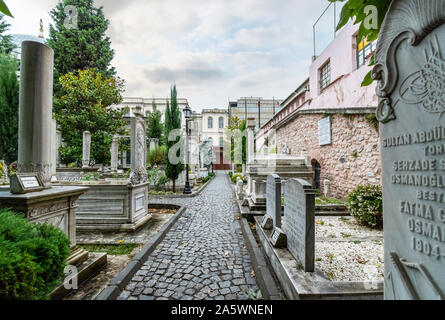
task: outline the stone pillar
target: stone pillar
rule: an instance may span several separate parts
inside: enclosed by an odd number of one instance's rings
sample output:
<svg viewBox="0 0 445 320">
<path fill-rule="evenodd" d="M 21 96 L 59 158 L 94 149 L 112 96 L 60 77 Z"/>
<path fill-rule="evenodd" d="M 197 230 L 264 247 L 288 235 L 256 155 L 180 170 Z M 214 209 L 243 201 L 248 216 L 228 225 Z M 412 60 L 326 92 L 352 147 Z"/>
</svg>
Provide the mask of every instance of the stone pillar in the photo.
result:
<svg viewBox="0 0 445 320">
<path fill-rule="evenodd" d="M 113 139 L 111 149 L 110 151 L 111 155 L 111 171 L 113 172 L 117 172 L 118 166 L 119 145 L 119 140 L 117 136 L 114 136 Z"/>
<path fill-rule="evenodd" d="M 131 168 L 130 183 L 134 185 L 146 183 L 147 179 L 146 162 L 147 155 L 146 132 L 146 124 L 140 107 L 135 110 L 133 119 L 131 117 Z"/>
<path fill-rule="evenodd" d="M 51 182 L 57 182 L 57 175 L 56 177 L 57 169 L 57 133 L 56 135 L 57 129 L 57 124 L 56 120 L 52 119 L 52 123 L 51 132 L 52 130 L 51 139 L 51 155 L 52 159 L 51 163 L 52 177 Z"/>
<path fill-rule="evenodd" d="M 62 145 L 62 135 L 60 131 L 56 130 L 56 165 L 57 167 L 60 166 L 61 161 L 60 152 L 59 150 Z"/>
<path fill-rule="evenodd" d="M 247 141 L 247 162 L 248 164 L 253 163 L 254 157 L 254 135 L 255 123 L 255 119 L 253 118 L 248 118 L 247 123 L 247 130 L 248 134 Z"/>
<path fill-rule="evenodd" d="M 301 154 L 301 155 L 305 160 L 306 166 L 308 167 L 312 167 L 311 160 L 311 156 L 310 156 L 305 148 L 303 148 Z"/>
<path fill-rule="evenodd" d="M 331 183 L 328 179 L 324 180 L 323 185 L 324 186 L 323 191 L 323 195 L 326 197 L 328 197 L 330 193 L 330 187 Z"/>
<path fill-rule="evenodd" d="M 91 134 L 89 131 L 85 131 L 84 133 L 83 131 L 83 147 L 82 164 L 82 168 L 88 168 L 90 163 L 91 142 Z"/>
<path fill-rule="evenodd" d="M 51 154 L 52 114 L 53 78 L 53 61 L 54 53 L 51 48 L 41 43 L 30 41 L 24 41 L 22 45 L 20 83 L 19 110 L 18 153 L 18 173 L 36 173 L 40 177 L 47 188 L 51 187 L 51 180 L 52 172 L 51 168 L 52 158 Z"/>
</svg>

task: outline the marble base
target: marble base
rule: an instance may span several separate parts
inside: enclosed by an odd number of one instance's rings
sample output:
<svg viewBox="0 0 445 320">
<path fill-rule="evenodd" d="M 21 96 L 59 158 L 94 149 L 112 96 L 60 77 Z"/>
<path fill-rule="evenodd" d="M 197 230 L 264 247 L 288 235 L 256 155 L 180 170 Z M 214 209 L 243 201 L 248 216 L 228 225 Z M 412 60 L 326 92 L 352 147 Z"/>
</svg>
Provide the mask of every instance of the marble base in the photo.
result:
<svg viewBox="0 0 445 320">
<path fill-rule="evenodd" d="M 41 191 L 25 194 L 11 194 L 9 190 L 4 189 L 0 191 L 0 208 L 9 208 L 13 211 L 19 213 L 23 213 L 29 221 L 39 223 L 46 223 L 58 227 L 67 235 L 71 242 L 71 248 L 76 248 L 76 213 L 78 206 L 77 201 L 80 196 L 88 191 L 88 187 L 82 187 L 67 186 L 63 187 L 55 187 Z"/>
</svg>

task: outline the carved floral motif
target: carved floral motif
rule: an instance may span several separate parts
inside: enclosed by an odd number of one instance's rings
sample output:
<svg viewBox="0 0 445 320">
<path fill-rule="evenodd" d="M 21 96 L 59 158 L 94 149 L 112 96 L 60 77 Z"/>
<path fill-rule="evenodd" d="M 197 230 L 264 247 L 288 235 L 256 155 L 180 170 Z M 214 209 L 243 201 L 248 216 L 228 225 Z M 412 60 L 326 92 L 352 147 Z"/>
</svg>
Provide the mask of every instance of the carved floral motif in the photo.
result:
<svg viewBox="0 0 445 320">
<path fill-rule="evenodd" d="M 396 119 L 394 109 L 399 100 L 391 100 L 391 96 L 394 91 L 399 80 L 399 73 L 396 55 L 398 47 L 404 42 L 412 46 L 417 46 L 431 31 L 445 23 L 445 0 L 393 0 L 390 8 L 381 28 L 375 56 L 375 64 L 372 76 L 378 83 L 376 93 L 380 99 L 376 118 L 383 123 Z M 433 50 L 427 58 L 427 71 L 420 75 L 411 88 L 413 91 L 426 89 L 426 96 L 421 99 L 425 111 L 435 111 L 443 113 L 439 105 L 443 99 L 443 95 L 437 90 L 443 89 L 443 68 L 440 75 L 435 73 L 443 67 L 443 61 L 438 54 L 438 48 Z M 422 85 L 423 80 L 431 83 Z M 440 65 L 435 64 L 441 60 Z"/>
</svg>

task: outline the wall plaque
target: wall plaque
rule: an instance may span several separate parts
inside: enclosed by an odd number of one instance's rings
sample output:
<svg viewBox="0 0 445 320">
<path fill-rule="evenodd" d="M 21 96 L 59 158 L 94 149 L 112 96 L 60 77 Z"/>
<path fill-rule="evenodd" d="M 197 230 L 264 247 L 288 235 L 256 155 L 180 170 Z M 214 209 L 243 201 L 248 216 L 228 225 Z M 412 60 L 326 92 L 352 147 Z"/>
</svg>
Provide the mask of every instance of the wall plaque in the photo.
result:
<svg viewBox="0 0 445 320">
<path fill-rule="evenodd" d="M 318 122 L 318 132 L 319 144 L 320 146 L 327 145 L 331 144 L 331 121 L 330 117 L 325 117 L 327 118 L 324 118 Z"/>
</svg>

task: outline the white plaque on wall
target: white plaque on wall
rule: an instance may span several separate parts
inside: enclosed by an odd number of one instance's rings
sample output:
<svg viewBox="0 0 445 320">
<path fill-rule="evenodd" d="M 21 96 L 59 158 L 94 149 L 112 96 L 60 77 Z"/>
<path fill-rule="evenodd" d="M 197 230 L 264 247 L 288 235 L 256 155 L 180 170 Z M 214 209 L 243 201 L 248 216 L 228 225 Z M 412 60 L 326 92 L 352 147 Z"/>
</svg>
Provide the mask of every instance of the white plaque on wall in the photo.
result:
<svg viewBox="0 0 445 320">
<path fill-rule="evenodd" d="M 331 144 L 331 124 L 330 117 L 325 117 L 327 118 L 324 118 L 318 122 L 318 130 L 319 144 L 320 146 L 327 145 Z"/>
</svg>

